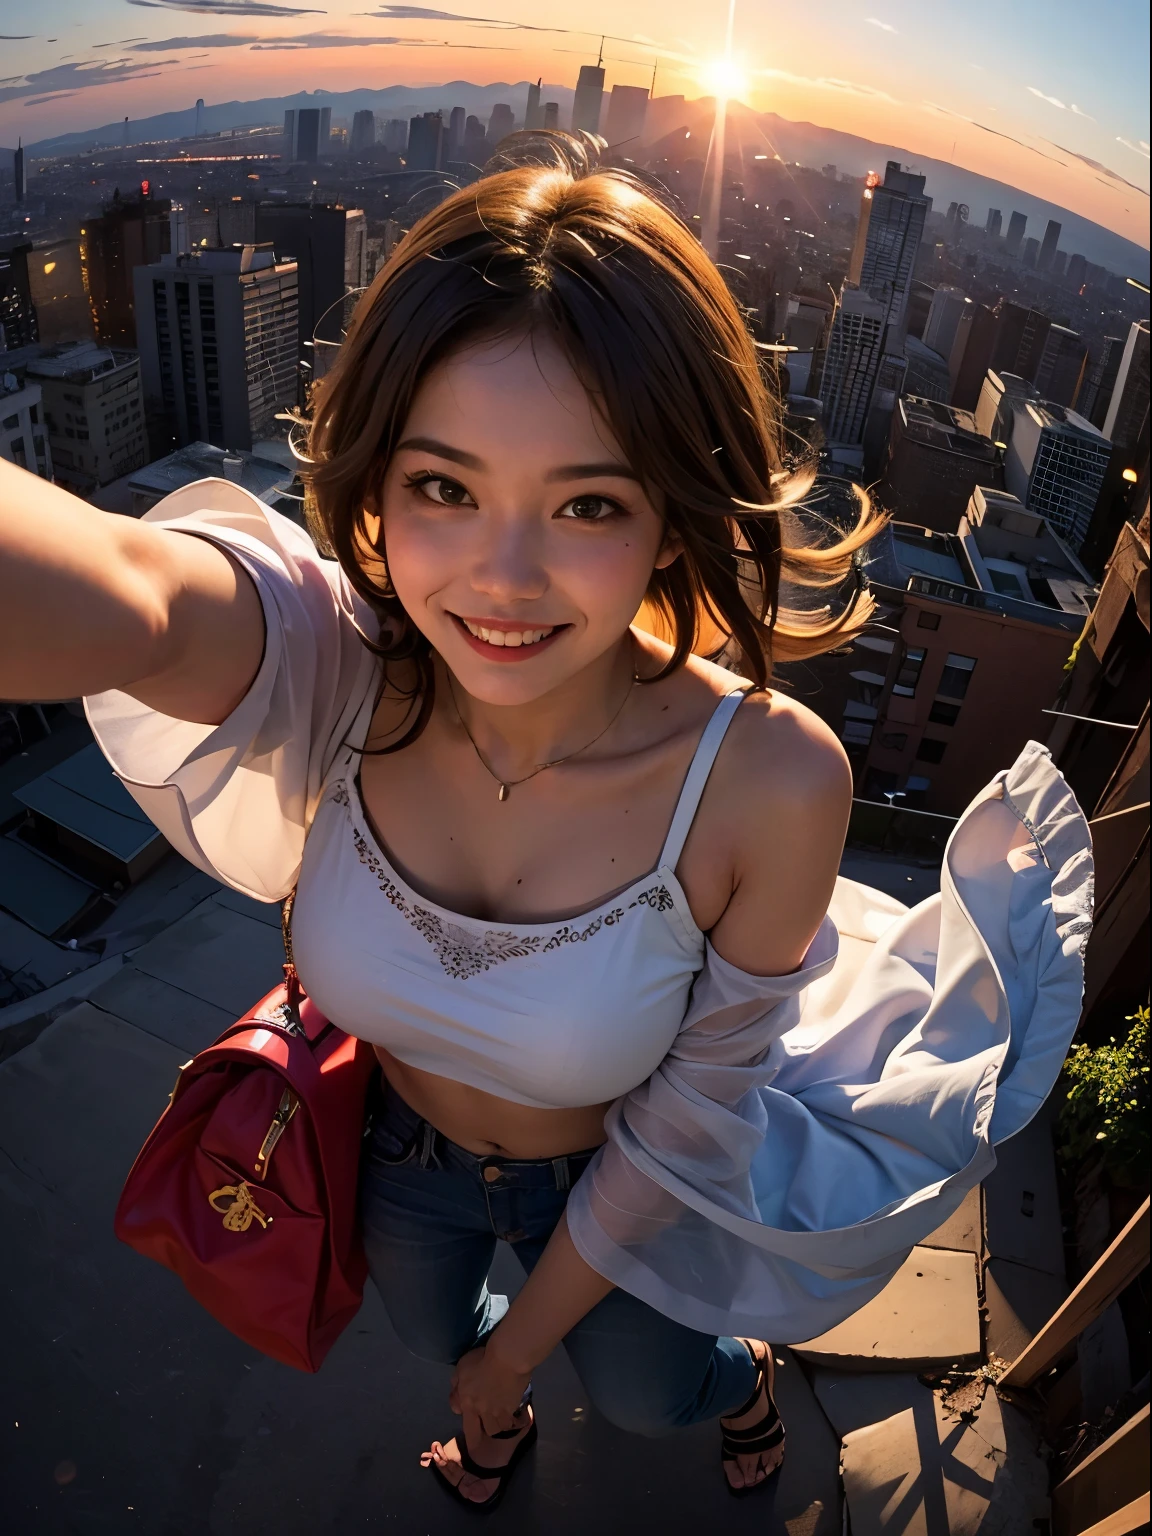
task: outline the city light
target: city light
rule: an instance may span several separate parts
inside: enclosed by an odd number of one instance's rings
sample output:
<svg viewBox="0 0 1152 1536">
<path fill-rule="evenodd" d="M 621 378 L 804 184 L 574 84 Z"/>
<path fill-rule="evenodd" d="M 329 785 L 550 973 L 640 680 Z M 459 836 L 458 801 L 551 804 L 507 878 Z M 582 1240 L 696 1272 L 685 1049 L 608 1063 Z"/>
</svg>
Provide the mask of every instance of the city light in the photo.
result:
<svg viewBox="0 0 1152 1536">
<path fill-rule="evenodd" d="M 1122 473 L 1122 478 L 1126 483 L 1134 484 L 1139 480 L 1138 472 L 1132 468 L 1125 468 Z"/>
</svg>

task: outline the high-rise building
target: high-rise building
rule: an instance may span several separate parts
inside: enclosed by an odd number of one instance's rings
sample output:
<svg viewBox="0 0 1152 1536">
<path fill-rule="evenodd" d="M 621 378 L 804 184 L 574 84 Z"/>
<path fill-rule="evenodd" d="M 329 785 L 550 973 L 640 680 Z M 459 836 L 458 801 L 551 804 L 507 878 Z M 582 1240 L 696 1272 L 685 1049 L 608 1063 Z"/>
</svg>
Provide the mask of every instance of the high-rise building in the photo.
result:
<svg viewBox="0 0 1152 1536">
<path fill-rule="evenodd" d="M 1078 289 L 1084 284 L 1087 264 L 1086 259 L 1082 254 L 1076 253 L 1069 257 L 1066 273 L 1066 281 L 1074 288 Z"/>
<path fill-rule="evenodd" d="M 1065 406 L 1073 406 L 1080 390 L 1087 362 L 1087 348 L 1080 334 L 1062 325 L 1052 324 L 1048 331 L 1035 374 L 1034 381 L 1041 398 Z"/>
<path fill-rule="evenodd" d="M 23 368 L 13 369 L 6 367 L 0 356 L 0 457 L 48 481 L 54 477 L 50 449 L 42 415 L 41 389 L 39 383 L 27 379 Z"/>
<path fill-rule="evenodd" d="M 559 104 L 555 102 L 544 103 L 544 129 L 559 130 Z"/>
<path fill-rule="evenodd" d="M 27 198 L 27 177 L 25 152 L 22 146 L 22 138 L 18 138 L 18 146 L 14 153 L 13 164 L 15 201 L 20 204 Z"/>
<path fill-rule="evenodd" d="M 442 115 L 439 111 L 426 113 L 410 119 L 406 161 L 408 169 L 429 170 L 439 170 L 443 164 L 444 128 Z"/>
<path fill-rule="evenodd" d="M 28 364 L 27 375 L 40 385 L 56 480 L 79 494 L 86 495 L 148 462 L 148 445 L 141 390 L 139 357 L 135 351 L 105 348 L 89 342 L 45 350 Z"/>
<path fill-rule="evenodd" d="M 464 145 L 466 121 L 466 111 L 461 105 L 451 108 L 445 157 L 445 162 L 460 162 L 464 157 Z"/>
<path fill-rule="evenodd" d="M 158 264 L 138 267 L 135 272 L 137 327 L 145 408 L 157 442 L 166 439 L 180 446 L 200 440 L 243 451 L 272 429 L 276 413 L 297 400 L 297 263 L 278 260 L 269 244 L 170 256 Z"/>
<path fill-rule="evenodd" d="M 204 101 L 202 97 L 196 100 L 195 108 L 194 131 L 194 136 L 198 138 L 202 135 L 203 127 Z"/>
<path fill-rule="evenodd" d="M 1047 224 L 1037 259 L 1037 268 L 1041 271 L 1049 271 L 1052 267 L 1056 253 L 1062 228 L 1061 224 L 1054 220 L 1049 220 Z"/>
<path fill-rule="evenodd" d="M 1019 255 L 1027 226 L 1027 218 L 1025 214 L 1015 211 L 1010 216 L 1008 229 L 1005 239 L 1005 250 L 1008 255 L 1014 257 Z"/>
<path fill-rule="evenodd" d="M 1103 428 L 1104 436 L 1121 449 L 1132 450 L 1143 431 L 1147 443 L 1150 389 L 1149 342 L 1149 322 L 1145 320 L 1132 323 L 1118 370 Z"/>
<path fill-rule="evenodd" d="M 647 87 L 630 86 L 617 84 L 613 86 L 609 101 L 605 131 L 605 135 L 609 149 L 619 148 L 630 158 L 635 157 L 644 133 L 649 94 Z"/>
<path fill-rule="evenodd" d="M 541 102 L 541 92 L 542 80 L 538 79 L 537 83 L 529 84 L 528 91 L 524 125 L 526 130 L 536 130 L 544 127 L 544 112 Z"/>
<path fill-rule="evenodd" d="M 463 144 L 463 159 L 468 163 L 479 167 L 483 165 L 487 157 L 485 127 L 476 115 L 468 115 L 466 120 Z"/>
<path fill-rule="evenodd" d="M 907 397 L 913 396 L 932 402 L 947 403 L 951 390 L 949 371 L 945 357 L 926 346 L 923 342 L 911 335 L 905 339 L 904 354 L 907 365 L 903 381 L 902 394 Z"/>
<path fill-rule="evenodd" d="M 1052 265 L 1051 272 L 1054 277 L 1064 277 L 1068 261 L 1068 254 L 1062 250 L 1057 250 L 1054 256 Z"/>
<path fill-rule="evenodd" d="M 1034 381 L 1038 370 L 1051 325 L 1049 318 L 1037 309 L 1010 302 L 1002 297 L 995 310 L 998 327 L 996 340 L 989 366 L 999 372 L 1008 371 Z"/>
<path fill-rule="evenodd" d="M 40 343 L 47 344 L 92 340 L 94 336 L 92 317 L 84 287 L 78 239 L 73 238 L 48 241 L 38 244 L 27 257 L 30 294 L 35 311 Z"/>
<path fill-rule="evenodd" d="M 382 140 L 383 146 L 388 152 L 400 155 L 404 154 L 407 148 L 409 125 L 406 119 L 389 119 L 384 124 L 382 132 Z"/>
<path fill-rule="evenodd" d="M 1001 236 L 1002 226 L 1002 210 L 990 208 L 988 212 L 986 223 L 986 234 L 994 238 Z"/>
<path fill-rule="evenodd" d="M 1075 403 L 1076 410 L 1098 428 L 1103 429 L 1126 344 L 1126 338 L 1107 336 L 1102 339 L 1097 357 L 1089 363 L 1080 396 Z"/>
<path fill-rule="evenodd" d="M 925 177 L 903 171 L 898 162 L 888 161 L 883 184 L 864 188 L 853 250 L 848 271 L 848 281 L 869 293 L 872 298 L 886 305 L 886 323 L 898 330 L 903 326 L 916 257 L 931 201 L 923 192 Z"/>
<path fill-rule="evenodd" d="M 888 316 L 888 305 L 860 288 L 847 284 L 843 288 L 829 337 L 824 363 L 821 390 L 825 430 L 830 441 L 849 443 L 861 443 L 883 352 L 883 344 Z"/>
<path fill-rule="evenodd" d="M 1043 517 L 1078 552 L 1086 536 L 1111 457 L 1111 443 L 1098 429 L 1069 409 L 1053 404 L 1025 401 L 1017 405 L 1012 435 L 1005 458 L 1005 487 L 1031 510 Z"/>
<path fill-rule="evenodd" d="M 113 347 L 136 346 L 134 311 L 134 269 L 157 262 L 171 250 L 170 200 L 154 198 L 143 189 L 137 198 L 126 200 L 115 197 L 99 216 L 88 218 L 81 230 L 80 250 L 82 269 L 97 340 Z"/>
<path fill-rule="evenodd" d="M 494 152 L 504 138 L 514 131 L 515 119 L 511 106 L 505 103 L 496 103 L 492 109 L 486 135 L 486 145 L 490 153 Z"/>
<path fill-rule="evenodd" d="M 880 490 L 882 506 L 894 517 L 946 533 L 956 533 L 975 486 L 1003 489 L 1003 471 L 1000 454 L 990 439 L 978 431 L 972 414 L 941 403 L 912 396 L 901 398 L 895 411 Z"/>
<path fill-rule="evenodd" d="M 363 211 L 330 204 L 260 202 L 256 211 L 256 239 L 258 246 L 271 245 L 278 262 L 295 262 L 296 276 L 299 357 L 315 370 L 319 361 L 310 349 L 314 342 L 339 342 L 341 338 L 343 299 L 349 289 L 364 286 L 366 279 L 366 221 Z"/>
<path fill-rule="evenodd" d="M 599 123 L 602 105 L 605 71 L 600 65 L 583 65 L 580 69 L 574 96 L 571 125 L 573 132 L 586 131 L 594 134 L 599 132 Z"/>
<path fill-rule="evenodd" d="M 349 148 L 352 155 L 361 155 L 375 146 L 376 138 L 375 114 L 371 110 L 365 109 L 354 112 Z"/>
<path fill-rule="evenodd" d="M 328 153 L 331 136 L 331 107 L 287 109 L 284 118 L 284 153 L 291 162 L 314 163 L 323 155 Z"/>
<path fill-rule="evenodd" d="M 968 301 L 963 290 L 954 286 L 942 285 L 934 291 L 922 336 L 923 344 L 947 359 L 950 355 L 959 323 Z"/>
<path fill-rule="evenodd" d="M 35 343 L 39 338 L 38 320 L 31 293 L 29 266 L 34 260 L 32 244 L 28 242 L 22 242 L 0 251 L 0 353 Z"/>
<path fill-rule="evenodd" d="M 986 306 L 968 300 L 959 321 L 953 346 L 949 356 L 949 372 L 952 384 L 950 403 L 962 409 L 975 410 L 984 379 L 991 364 L 998 328 L 995 313 Z"/>
<path fill-rule="evenodd" d="M 1015 417 L 1015 408 L 1020 402 L 1039 398 L 1036 388 L 1030 381 L 1012 373 L 1000 373 L 990 370 L 986 375 L 974 415 L 975 429 L 994 443 L 1007 445 L 1010 440 Z"/>
<path fill-rule="evenodd" d="M 1022 266 L 1028 269 L 1036 269 L 1040 248 L 1040 241 L 1033 237 L 1029 237 L 1024 240 L 1020 258 Z"/>
</svg>

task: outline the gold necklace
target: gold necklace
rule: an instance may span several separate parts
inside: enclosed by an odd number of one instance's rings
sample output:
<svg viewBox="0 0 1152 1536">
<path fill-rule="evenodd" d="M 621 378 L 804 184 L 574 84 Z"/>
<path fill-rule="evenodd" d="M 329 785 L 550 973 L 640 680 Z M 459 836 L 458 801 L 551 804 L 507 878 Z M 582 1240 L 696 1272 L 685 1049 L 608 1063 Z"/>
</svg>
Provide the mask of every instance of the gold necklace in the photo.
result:
<svg viewBox="0 0 1152 1536">
<path fill-rule="evenodd" d="M 526 782 L 545 770 L 561 765 L 588 750 L 607 733 L 621 715 L 638 680 L 634 675 L 628 691 L 605 727 L 581 747 L 566 755 L 539 765 L 529 773 L 516 780 L 504 780 L 494 771 L 477 744 L 459 709 L 455 696 L 451 673 L 447 672 L 449 691 L 458 721 L 465 732 L 479 761 L 498 786 L 498 801 L 503 804 L 509 797 L 510 789 Z"/>
</svg>

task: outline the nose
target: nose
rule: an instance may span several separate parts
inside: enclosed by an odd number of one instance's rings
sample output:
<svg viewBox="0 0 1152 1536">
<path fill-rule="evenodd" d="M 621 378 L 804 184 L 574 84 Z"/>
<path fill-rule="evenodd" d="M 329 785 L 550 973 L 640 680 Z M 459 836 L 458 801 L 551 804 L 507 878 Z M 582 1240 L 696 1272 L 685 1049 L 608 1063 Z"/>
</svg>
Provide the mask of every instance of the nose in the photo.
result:
<svg viewBox="0 0 1152 1536">
<path fill-rule="evenodd" d="M 475 591 L 499 603 L 510 603 L 538 599 L 548 590 L 549 578 L 542 559 L 541 536 L 535 518 L 510 515 L 487 519 L 483 541 L 471 574 L 471 583 Z"/>
</svg>

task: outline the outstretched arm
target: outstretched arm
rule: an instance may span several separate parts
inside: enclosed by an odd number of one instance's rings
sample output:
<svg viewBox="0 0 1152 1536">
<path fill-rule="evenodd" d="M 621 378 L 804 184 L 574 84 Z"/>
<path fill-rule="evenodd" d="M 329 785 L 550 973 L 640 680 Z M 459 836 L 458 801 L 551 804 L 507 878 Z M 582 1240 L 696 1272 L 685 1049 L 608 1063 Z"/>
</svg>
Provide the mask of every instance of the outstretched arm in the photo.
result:
<svg viewBox="0 0 1152 1536">
<path fill-rule="evenodd" d="M 165 715 L 206 724 L 220 724 L 244 695 L 259 667 L 263 643 L 263 615 L 255 586 L 232 558 L 209 541 L 100 511 L 67 492 L 0 459 L 0 697 L 23 700 L 65 699 L 121 688 Z"/>
</svg>

